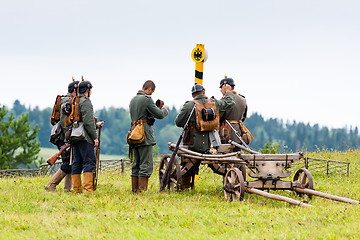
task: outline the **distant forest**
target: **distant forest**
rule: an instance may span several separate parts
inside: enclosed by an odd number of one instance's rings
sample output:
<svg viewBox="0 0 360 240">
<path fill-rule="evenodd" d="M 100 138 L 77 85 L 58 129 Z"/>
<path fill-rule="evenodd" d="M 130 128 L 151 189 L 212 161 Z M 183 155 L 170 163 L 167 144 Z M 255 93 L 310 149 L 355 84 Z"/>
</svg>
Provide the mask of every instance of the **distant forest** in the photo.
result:
<svg viewBox="0 0 360 240">
<path fill-rule="evenodd" d="M 284 123 L 281 119 L 273 118 L 266 120 L 259 113 L 254 113 L 246 119 L 244 123 L 254 136 L 254 140 L 249 145 L 252 149 L 257 150 L 264 147 L 267 142 L 279 144 L 281 152 L 310 151 L 322 150 L 322 149 L 343 151 L 349 149 L 357 148 L 360 144 L 359 132 L 357 127 L 348 129 L 342 128 L 330 129 L 326 127 L 321 127 L 317 124 L 313 125 L 293 121 Z M 100 120 L 104 120 L 105 123 L 101 133 L 101 153 L 106 154 L 123 155 L 127 154 L 128 148 L 126 141 L 126 135 L 130 126 L 130 118 L 128 109 L 111 107 L 109 108 L 104 108 L 95 112 L 96 117 Z M 37 107 L 30 109 L 21 104 L 17 99 L 10 110 L 17 116 L 23 113 L 29 113 L 29 120 L 33 126 L 37 124 L 40 129 L 38 133 L 38 139 L 42 147 L 48 147 L 53 148 L 56 147 L 49 142 L 49 136 L 51 128 L 50 119 L 52 108 L 48 108 L 41 110 Z M 153 126 L 159 149 L 159 153 L 168 153 L 168 142 L 176 143 L 180 135 L 182 129 L 176 127 L 174 121 L 179 111 L 174 107 L 169 110 L 169 116 L 161 120 L 157 120 Z"/>
</svg>

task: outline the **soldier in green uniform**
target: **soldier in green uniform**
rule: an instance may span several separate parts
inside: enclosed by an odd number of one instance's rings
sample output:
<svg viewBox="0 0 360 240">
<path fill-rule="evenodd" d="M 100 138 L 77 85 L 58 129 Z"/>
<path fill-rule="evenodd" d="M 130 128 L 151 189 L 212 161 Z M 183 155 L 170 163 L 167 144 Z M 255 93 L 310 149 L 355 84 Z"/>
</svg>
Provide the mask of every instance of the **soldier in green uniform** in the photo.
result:
<svg viewBox="0 0 360 240">
<path fill-rule="evenodd" d="M 226 95 L 226 85 L 231 86 L 232 93 L 233 91 L 235 104 L 234 107 L 228 110 L 220 115 L 221 123 L 222 127 L 226 127 L 226 132 L 230 132 L 230 136 L 228 138 L 240 144 L 241 142 L 232 129 L 228 125 L 225 121 L 226 120 L 231 124 L 233 128 L 237 130 L 238 133 L 242 135 L 242 138 L 246 144 L 249 144 L 251 140 L 251 136 L 247 133 L 241 130 L 241 124 L 246 120 L 247 114 L 247 104 L 246 100 L 244 96 L 239 94 L 234 90 L 235 86 L 234 79 L 226 77 L 220 81 L 220 90 L 224 98 Z M 235 148 L 234 151 L 238 151 L 241 149 Z M 220 129 L 220 133 L 222 134 L 223 129 Z"/>
<path fill-rule="evenodd" d="M 202 153 L 204 153 L 208 150 L 210 146 L 209 135 L 209 131 L 199 131 L 196 127 L 196 118 L 194 112 L 190 119 L 189 124 L 191 126 L 188 131 L 183 134 L 190 140 L 189 145 L 189 149 Z M 234 100 L 234 95 L 231 90 L 231 86 L 227 85 L 225 91 L 226 91 L 225 96 L 220 100 L 213 98 L 210 99 L 211 102 L 215 102 L 216 104 L 217 111 L 221 114 L 228 110 L 235 104 Z M 193 108 L 195 103 L 192 101 L 187 101 L 183 106 L 180 112 L 176 118 L 175 122 L 178 127 L 184 127 L 185 124 Z M 208 98 L 205 94 L 205 90 L 202 85 L 197 84 L 192 87 L 192 93 L 193 99 L 200 103 L 204 103 L 208 101 Z M 192 136 L 189 135 L 191 131 Z"/>
<path fill-rule="evenodd" d="M 132 192 L 136 193 L 147 190 L 148 181 L 153 171 L 153 147 L 156 143 L 154 132 L 152 128 L 155 118 L 162 119 L 168 115 L 168 107 L 165 105 L 160 108 L 156 106 L 151 97 L 155 90 L 155 85 L 153 81 L 149 80 L 143 84 L 142 90 L 139 90 L 135 97 L 133 97 L 129 105 L 131 121 L 132 121 L 132 125 L 139 121 L 143 122 L 145 135 L 145 141 L 141 143 L 129 146 L 132 150 L 134 158 L 132 165 L 131 181 L 132 183 Z"/>
<path fill-rule="evenodd" d="M 205 90 L 202 85 L 197 84 L 192 87 L 192 93 L 193 101 L 186 101 L 175 120 L 176 125 L 179 127 L 184 127 L 196 102 L 200 103 L 205 103 L 210 101 L 215 103 L 217 112 L 221 114 L 227 110 L 228 110 L 235 104 L 234 99 L 234 95 L 229 85 L 225 85 L 225 96 L 220 100 L 213 98 L 209 99 L 205 94 Z M 210 142 L 209 137 L 210 131 L 200 131 L 197 126 L 197 119 L 194 112 L 190 117 L 189 124 L 186 129 L 184 136 L 183 144 L 189 146 L 189 149 L 201 153 L 207 153 L 210 147 Z M 182 185 L 188 185 L 190 181 L 190 177 L 194 175 L 198 170 L 201 161 L 197 161 L 187 172 L 183 177 Z"/>
<path fill-rule="evenodd" d="M 64 184 L 64 191 L 70 191 L 72 187 L 71 180 L 71 166 L 69 165 L 70 161 L 70 149 L 66 149 L 68 150 L 63 151 L 61 155 L 62 159 L 62 164 L 57 172 L 56 172 L 45 186 L 46 190 L 56 192 L 56 187 L 65 177 Z M 61 99 L 59 109 L 60 117 L 60 121 L 61 131 L 57 139 L 54 141 L 59 150 L 60 150 L 66 141 L 65 137 L 65 133 L 69 128 L 64 126 L 65 115 L 61 109 L 64 103 L 68 102 L 71 98 L 77 95 L 77 89 L 79 82 L 74 80 L 68 86 L 68 93 Z"/>
<path fill-rule="evenodd" d="M 76 138 L 72 137 L 73 160 L 72 163 L 72 181 L 74 193 L 82 193 L 81 173 L 83 173 L 84 191 L 88 193 L 93 193 L 94 189 L 94 173 L 96 165 L 96 158 L 94 150 L 94 147 L 97 147 L 99 143 L 96 128 L 103 125 L 103 122 L 99 122 L 95 125 L 95 121 L 93 107 L 90 98 L 92 91 L 92 85 L 90 81 L 82 81 L 79 85 L 79 109 L 80 121 L 72 124 L 73 128 L 72 132 L 74 132 L 74 128 L 83 125 L 84 129 L 83 133 L 84 137 L 80 138 Z"/>
</svg>

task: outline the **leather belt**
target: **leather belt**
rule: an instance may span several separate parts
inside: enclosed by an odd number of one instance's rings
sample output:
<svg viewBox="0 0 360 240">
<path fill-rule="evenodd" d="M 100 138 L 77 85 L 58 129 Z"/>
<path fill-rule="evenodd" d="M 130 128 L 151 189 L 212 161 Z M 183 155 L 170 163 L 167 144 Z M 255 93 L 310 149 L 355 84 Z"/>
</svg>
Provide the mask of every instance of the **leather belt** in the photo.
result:
<svg viewBox="0 0 360 240">
<path fill-rule="evenodd" d="M 133 121 L 130 123 L 133 125 L 141 124 L 148 121 L 147 120 L 147 119 L 139 119 L 141 120 Z"/>
</svg>

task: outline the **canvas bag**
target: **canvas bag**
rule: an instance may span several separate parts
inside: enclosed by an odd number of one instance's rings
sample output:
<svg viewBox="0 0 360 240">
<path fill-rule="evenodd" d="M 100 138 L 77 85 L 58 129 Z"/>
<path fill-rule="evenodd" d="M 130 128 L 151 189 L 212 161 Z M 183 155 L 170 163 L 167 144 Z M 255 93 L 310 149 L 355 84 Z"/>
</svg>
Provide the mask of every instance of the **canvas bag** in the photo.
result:
<svg viewBox="0 0 360 240">
<path fill-rule="evenodd" d="M 70 136 L 71 140 L 81 140 L 85 139 L 85 130 L 83 122 L 79 122 L 76 124 L 74 124 L 72 125 L 76 125 L 72 127 Z"/>
<path fill-rule="evenodd" d="M 136 121 L 135 124 L 132 123 L 131 127 L 127 135 L 127 143 L 130 145 L 139 144 L 145 141 L 145 133 L 144 128 L 143 121 L 139 120 L 140 121 Z"/>
<path fill-rule="evenodd" d="M 54 144 L 56 144 L 56 143 L 61 132 L 61 127 L 60 122 L 57 122 L 53 127 L 51 131 L 50 138 L 50 140 L 49 141 Z"/>
</svg>

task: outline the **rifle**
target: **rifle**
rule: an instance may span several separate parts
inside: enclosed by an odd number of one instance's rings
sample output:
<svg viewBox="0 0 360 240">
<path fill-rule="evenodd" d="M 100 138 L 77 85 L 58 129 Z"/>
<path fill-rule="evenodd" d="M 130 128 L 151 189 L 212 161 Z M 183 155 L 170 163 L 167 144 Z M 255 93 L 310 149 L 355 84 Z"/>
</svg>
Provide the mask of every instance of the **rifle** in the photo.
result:
<svg viewBox="0 0 360 240">
<path fill-rule="evenodd" d="M 56 161 L 56 160 L 60 158 L 60 156 L 64 150 L 66 150 L 69 146 L 70 148 L 70 143 L 66 143 L 68 144 L 62 146 L 58 153 L 57 153 L 50 157 L 47 161 L 47 162 L 51 167 Z"/>
<path fill-rule="evenodd" d="M 183 130 L 178 140 L 174 150 L 166 167 L 166 169 L 163 176 L 162 177 L 160 185 L 160 189 L 159 191 L 160 193 L 163 189 L 164 191 L 165 181 L 168 185 L 169 184 L 170 178 L 170 169 L 171 169 L 175 159 L 175 156 L 178 150 L 182 139 L 185 132 L 186 126 L 187 126 L 196 106 L 196 104 L 194 104 L 194 106 L 183 128 Z"/>
<path fill-rule="evenodd" d="M 251 150 L 249 146 L 245 143 L 238 131 L 234 128 L 228 120 L 225 120 L 225 121 L 231 128 L 234 132 L 235 134 L 244 146 L 243 148 L 242 146 L 237 144 L 236 146 L 239 147 L 244 150 L 250 153 L 254 154 L 258 154 L 258 152 Z M 236 143 L 233 141 L 229 140 L 229 142 L 234 145 L 233 143 Z"/>
<path fill-rule="evenodd" d="M 96 190 L 98 178 L 99 167 L 100 155 L 100 138 L 102 126 L 100 124 L 98 131 L 98 137 L 99 143 L 97 147 L 96 148 L 96 153 L 95 151 L 96 159 L 96 166 L 94 176 L 95 174 L 94 179 L 94 190 Z"/>
</svg>

